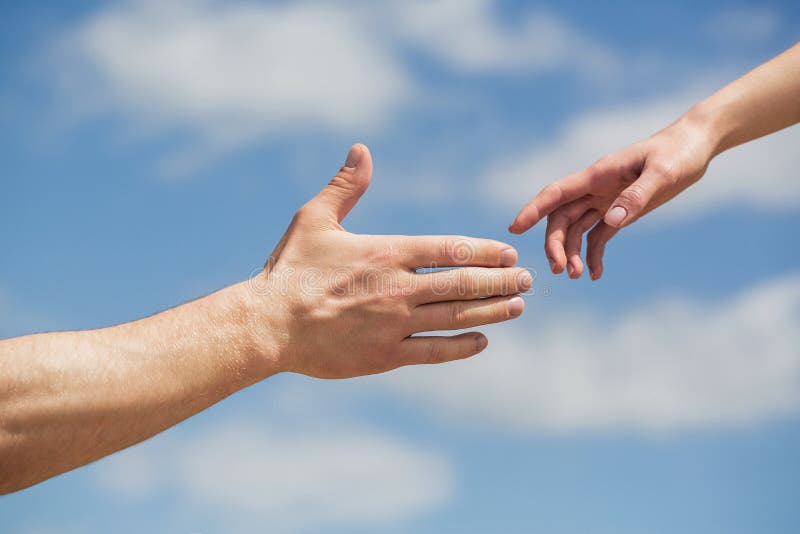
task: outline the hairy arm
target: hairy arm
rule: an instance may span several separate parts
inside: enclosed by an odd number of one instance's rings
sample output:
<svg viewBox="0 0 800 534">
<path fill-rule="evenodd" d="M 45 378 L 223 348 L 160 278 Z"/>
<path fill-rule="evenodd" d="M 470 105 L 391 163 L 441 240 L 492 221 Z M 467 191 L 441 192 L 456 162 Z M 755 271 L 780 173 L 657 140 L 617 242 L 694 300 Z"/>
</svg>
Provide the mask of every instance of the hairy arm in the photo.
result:
<svg viewBox="0 0 800 534">
<path fill-rule="evenodd" d="M 590 277 L 595 281 L 602 275 L 605 246 L 619 230 L 670 200 L 698 181 L 705 173 L 712 159 L 725 150 L 800 122 L 800 43 L 695 105 L 674 123 L 648 138 L 602 158 L 592 165 L 549 184 L 522 208 L 508 229 L 514 233 L 523 233 L 546 217 L 545 250 L 553 273 L 562 273 L 566 268 L 571 279 L 580 277 L 585 267 L 580 256 L 584 232 L 588 231 L 586 256 Z"/>
<path fill-rule="evenodd" d="M 276 372 L 274 361 L 254 350 L 247 310 L 246 289 L 241 283 L 200 299 L 136 322 L 98 330 L 41 334 L 0 341 L 0 492 L 4 493 L 26 487 L 55 474 L 69 470 L 148 438 L 215 403 L 236 391 Z"/>
<path fill-rule="evenodd" d="M 208 296 L 145 319 L 100 330 L 41 334 L 0 341 L 0 493 L 16 491 L 146 439 L 241 389 L 279 372 L 293 372 L 321 378 L 345 378 L 383 372 L 405 365 L 447 362 L 475 355 L 484 349 L 488 340 L 477 331 L 450 336 L 417 336 L 421 332 L 464 329 L 518 317 L 525 306 L 518 293 L 529 290 L 533 278 L 524 269 L 512 268 L 518 256 L 514 248 L 496 241 L 456 236 L 377 236 L 350 234 L 339 224 L 367 188 L 372 170 L 371 156 L 364 145 L 353 146 L 346 164 L 316 197 L 300 209 L 259 275 Z M 417 268 L 453 266 L 463 269 L 418 273 Z"/>
</svg>

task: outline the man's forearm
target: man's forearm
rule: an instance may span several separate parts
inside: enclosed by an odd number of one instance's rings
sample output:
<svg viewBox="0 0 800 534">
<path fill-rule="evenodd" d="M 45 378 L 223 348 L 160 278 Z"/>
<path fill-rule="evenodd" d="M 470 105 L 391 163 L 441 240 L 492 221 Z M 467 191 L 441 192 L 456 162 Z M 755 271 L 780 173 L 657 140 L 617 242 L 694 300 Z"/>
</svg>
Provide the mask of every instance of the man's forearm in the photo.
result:
<svg viewBox="0 0 800 534">
<path fill-rule="evenodd" d="M 726 86 L 696 105 L 686 114 L 685 120 L 703 127 L 713 155 L 800 122 L 800 43 Z"/>
<path fill-rule="evenodd" d="M 150 437 L 241 389 L 275 372 L 271 365 L 275 361 L 255 347 L 249 317 L 245 284 L 237 284 L 208 296 L 142 320 L 97 330 L 32 335 L 0 342 L 0 493 L 15 491 L 94 460 Z"/>
<path fill-rule="evenodd" d="M 519 317 L 525 305 L 518 293 L 529 290 L 534 279 L 526 270 L 514 267 L 518 253 L 506 243 L 460 236 L 364 236 L 346 232 L 340 224 L 369 184 L 372 167 L 370 152 L 362 145 L 353 145 L 343 167 L 320 193 L 299 210 L 264 268 L 254 279 L 228 287 L 211 295 L 142 320 L 100 330 L 33 335 L 0 342 L 0 494 L 21 489 L 148 438 L 253 383 L 279 372 L 294 372 L 322 378 L 346 378 L 384 372 L 406 365 L 440 363 L 470 357 L 482 351 L 489 341 L 477 331 L 451 336 L 416 336 L 424 332 L 465 329 Z M 431 266 L 466 268 L 436 272 L 416 272 Z"/>
</svg>

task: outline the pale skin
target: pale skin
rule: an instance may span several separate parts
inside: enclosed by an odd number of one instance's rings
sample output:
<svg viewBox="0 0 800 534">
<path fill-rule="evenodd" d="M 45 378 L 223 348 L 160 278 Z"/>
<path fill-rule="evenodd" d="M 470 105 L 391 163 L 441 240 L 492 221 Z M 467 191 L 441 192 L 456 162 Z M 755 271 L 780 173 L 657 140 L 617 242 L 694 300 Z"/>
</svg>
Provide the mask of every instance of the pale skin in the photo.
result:
<svg viewBox="0 0 800 534">
<path fill-rule="evenodd" d="M 589 167 L 549 184 L 521 210 L 509 228 L 512 233 L 523 233 L 546 217 L 545 250 L 553 274 L 560 274 L 566 269 L 570 278 L 578 279 L 584 271 L 581 250 L 584 233 L 588 231 L 586 257 L 590 278 L 595 281 L 603 275 L 603 260 L 606 244 L 620 230 L 670 200 L 701 179 L 713 158 L 726 150 L 800 122 L 800 43 L 755 69 L 694 106 L 674 123 L 647 139 L 604 157 Z"/>
<path fill-rule="evenodd" d="M 197 300 L 141 320 L 99 330 L 38 334 L 0 341 L 0 493 L 14 492 L 85 464 L 146 439 L 199 412 L 239 390 L 283 371 L 323 378 L 343 378 L 380 373 L 405 365 L 442 363 L 474 356 L 487 346 L 487 338 L 476 331 L 452 336 L 416 336 L 420 332 L 465 329 L 519 317 L 525 305 L 519 294 L 528 290 L 533 280 L 526 270 L 513 267 L 518 255 L 511 246 L 496 241 L 454 236 L 383 236 L 355 235 L 344 230 L 341 222 L 367 188 L 372 172 L 371 156 L 363 144 L 352 147 L 345 165 L 319 194 L 300 209 L 259 275 Z M 464 268 L 417 274 L 416 269 L 435 266 Z"/>
</svg>

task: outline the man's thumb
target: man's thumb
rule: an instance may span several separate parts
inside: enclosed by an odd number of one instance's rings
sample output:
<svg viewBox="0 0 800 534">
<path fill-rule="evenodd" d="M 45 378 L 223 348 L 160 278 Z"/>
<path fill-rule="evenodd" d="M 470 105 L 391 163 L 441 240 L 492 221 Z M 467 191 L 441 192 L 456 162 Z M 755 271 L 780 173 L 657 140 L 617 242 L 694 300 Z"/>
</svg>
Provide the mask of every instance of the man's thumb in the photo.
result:
<svg viewBox="0 0 800 534">
<path fill-rule="evenodd" d="M 364 144 L 355 144 L 349 150 L 345 164 L 322 191 L 310 203 L 316 204 L 337 222 L 341 222 L 355 205 L 368 186 L 371 178 L 372 170 L 372 162 L 370 152 Z"/>
</svg>

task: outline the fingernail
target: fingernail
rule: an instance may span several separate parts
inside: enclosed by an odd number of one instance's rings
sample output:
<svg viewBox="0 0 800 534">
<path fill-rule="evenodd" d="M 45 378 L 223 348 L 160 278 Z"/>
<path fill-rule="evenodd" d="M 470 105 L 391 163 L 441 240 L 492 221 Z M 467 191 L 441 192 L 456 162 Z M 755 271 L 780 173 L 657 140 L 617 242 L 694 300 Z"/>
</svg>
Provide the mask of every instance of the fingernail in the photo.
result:
<svg viewBox="0 0 800 534">
<path fill-rule="evenodd" d="M 508 301 L 508 312 L 511 317 L 516 317 L 521 315 L 524 309 L 524 300 L 520 297 L 517 296 Z"/>
<path fill-rule="evenodd" d="M 517 253 L 513 248 L 509 248 L 502 251 L 500 255 L 500 263 L 502 267 L 510 267 L 516 264 L 517 258 Z"/>
<path fill-rule="evenodd" d="M 350 168 L 356 168 L 362 157 L 363 151 L 360 145 L 357 144 L 352 146 L 348 153 L 345 164 L 345 167 Z"/>
<path fill-rule="evenodd" d="M 606 214 L 605 218 L 605 222 L 610 225 L 615 227 L 621 225 L 627 215 L 626 209 L 620 206 L 615 206 Z"/>
<path fill-rule="evenodd" d="M 592 281 L 596 280 L 595 279 L 595 275 L 594 271 L 590 266 L 589 271 L 589 276 Z"/>
<path fill-rule="evenodd" d="M 567 266 L 568 274 L 571 277 L 573 277 L 575 270 L 572 264 L 570 263 L 569 262 Z"/>
<path fill-rule="evenodd" d="M 475 342 L 476 348 L 476 352 L 480 352 L 486 348 L 488 344 L 488 340 L 484 335 L 480 334 L 476 336 Z"/>
<path fill-rule="evenodd" d="M 551 259 L 549 262 L 551 272 L 555 273 L 556 269 L 556 265 L 555 261 Z"/>
<path fill-rule="evenodd" d="M 527 291 L 531 287 L 533 282 L 533 278 L 530 272 L 524 269 L 517 278 L 517 291 L 522 292 Z"/>
</svg>

